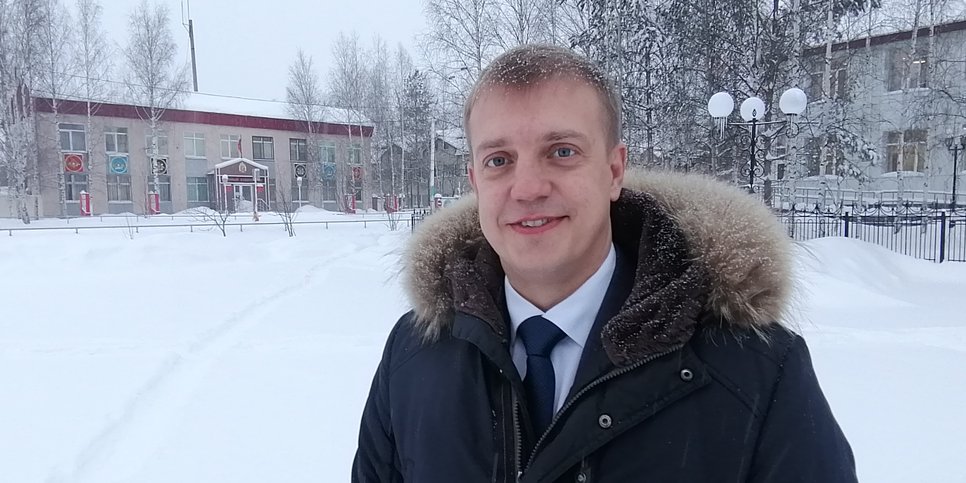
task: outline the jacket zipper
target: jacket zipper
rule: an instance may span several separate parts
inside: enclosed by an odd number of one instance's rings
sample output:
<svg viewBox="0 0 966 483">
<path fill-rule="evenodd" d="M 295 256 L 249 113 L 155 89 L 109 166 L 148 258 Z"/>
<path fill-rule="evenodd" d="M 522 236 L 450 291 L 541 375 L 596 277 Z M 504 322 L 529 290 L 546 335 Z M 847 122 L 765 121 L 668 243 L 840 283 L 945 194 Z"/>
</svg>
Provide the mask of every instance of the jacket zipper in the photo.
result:
<svg viewBox="0 0 966 483">
<path fill-rule="evenodd" d="M 514 429 L 514 466 L 513 470 L 516 474 L 515 481 L 519 483 L 522 473 L 521 467 L 522 459 L 522 447 L 521 443 L 522 435 L 522 431 L 520 427 L 519 414 L 519 407 L 516 392 L 511 389 L 512 411 L 512 417 Z"/>
<path fill-rule="evenodd" d="M 568 400 L 554 416 L 547 428 L 535 444 L 526 464 L 522 469 L 518 471 L 518 481 L 523 472 L 527 470 L 532 463 L 537 452 L 558 420 L 575 404 L 577 400 L 592 389 L 601 384 L 619 376 L 634 370 L 654 360 L 674 352 L 682 348 L 683 343 L 661 353 L 653 355 L 634 364 L 611 372 L 595 380 L 586 386 Z"/>
</svg>

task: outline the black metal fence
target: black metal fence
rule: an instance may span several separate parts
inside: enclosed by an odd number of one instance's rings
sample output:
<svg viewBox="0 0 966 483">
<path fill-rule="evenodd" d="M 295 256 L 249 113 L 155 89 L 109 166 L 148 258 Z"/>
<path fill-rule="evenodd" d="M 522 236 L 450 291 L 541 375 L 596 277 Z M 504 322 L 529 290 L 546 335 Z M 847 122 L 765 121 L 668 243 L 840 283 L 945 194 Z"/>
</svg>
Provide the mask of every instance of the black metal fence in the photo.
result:
<svg viewBox="0 0 966 483">
<path fill-rule="evenodd" d="M 428 213 L 426 210 L 417 210 L 411 213 L 411 231 L 415 232 L 417 225 L 421 223 L 424 220 Z"/>
<path fill-rule="evenodd" d="M 966 262 L 966 213 L 938 211 L 900 212 L 882 210 L 858 214 L 846 212 L 842 213 L 804 212 L 791 211 L 780 213 L 779 217 L 789 235 L 796 240 L 807 240 L 829 236 L 840 236 L 853 238 L 876 244 L 912 257 L 940 262 L 949 261 Z"/>
</svg>

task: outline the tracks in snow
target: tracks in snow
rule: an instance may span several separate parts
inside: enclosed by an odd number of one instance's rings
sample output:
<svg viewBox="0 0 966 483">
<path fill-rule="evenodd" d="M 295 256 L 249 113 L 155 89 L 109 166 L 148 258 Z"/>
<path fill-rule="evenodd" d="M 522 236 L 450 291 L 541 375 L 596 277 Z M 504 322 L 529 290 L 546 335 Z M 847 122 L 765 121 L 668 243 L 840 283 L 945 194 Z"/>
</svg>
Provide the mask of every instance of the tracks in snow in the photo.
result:
<svg viewBox="0 0 966 483">
<path fill-rule="evenodd" d="M 274 307 L 287 302 L 301 294 L 317 279 L 328 275 L 331 263 L 357 250 L 356 245 L 348 244 L 313 265 L 300 280 L 259 297 L 192 341 L 182 350 L 166 358 L 150 378 L 143 383 L 125 403 L 117 414 L 110 418 L 76 455 L 66 468 L 55 469 L 47 478 L 47 483 L 115 481 L 136 472 L 158 447 L 158 435 L 163 435 L 177 422 L 180 412 L 203 383 L 212 366 L 226 353 L 239 343 L 248 332 L 269 317 Z"/>
</svg>

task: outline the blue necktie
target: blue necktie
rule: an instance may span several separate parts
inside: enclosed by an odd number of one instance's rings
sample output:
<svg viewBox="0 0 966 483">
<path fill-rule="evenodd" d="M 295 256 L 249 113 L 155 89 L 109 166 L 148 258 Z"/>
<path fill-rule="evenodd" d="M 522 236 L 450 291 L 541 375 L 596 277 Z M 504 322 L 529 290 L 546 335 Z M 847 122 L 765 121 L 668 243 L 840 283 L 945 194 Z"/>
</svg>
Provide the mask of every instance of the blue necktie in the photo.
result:
<svg viewBox="0 0 966 483">
<path fill-rule="evenodd" d="M 556 325 L 541 316 L 535 316 L 525 320 L 518 328 L 517 333 L 526 348 L 527 358 L 527 364 L 526 375 L 523 381 L 535 430 L 538 435 L 543 434 L 549 425 L 554 413 L 555 381 L 555 375 L 550 355 L 554 347 L 565 335 Z"/>
</svg>

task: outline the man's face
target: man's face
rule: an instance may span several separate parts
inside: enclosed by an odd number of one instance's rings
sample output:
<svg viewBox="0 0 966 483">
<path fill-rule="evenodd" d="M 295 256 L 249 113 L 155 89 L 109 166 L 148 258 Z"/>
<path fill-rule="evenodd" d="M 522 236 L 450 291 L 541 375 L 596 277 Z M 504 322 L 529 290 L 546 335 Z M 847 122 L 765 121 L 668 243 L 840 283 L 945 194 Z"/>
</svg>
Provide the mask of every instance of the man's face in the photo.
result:
<svg viewBox="0 0 966 483">
<path fill-rule="evenodd" d="M 604 109 L 595 88 L 576 80 L 547 80 L 526 90 L 496 87 L 485 90 L 473 107 L 467 127 L 471 137 L 473 158 L 470 170 L 470 181 L 478 197 L 481 226 L 485 237 L 500 257 L 503 267 L 514 286 L 537 283 L 556 284 L 576 288 L 597 269 L 609 250 L 611 239 L 609 205 L 619 197 L 626 159 L 626 145 L 610 146 L 606 132 Z"/>
</svg>

